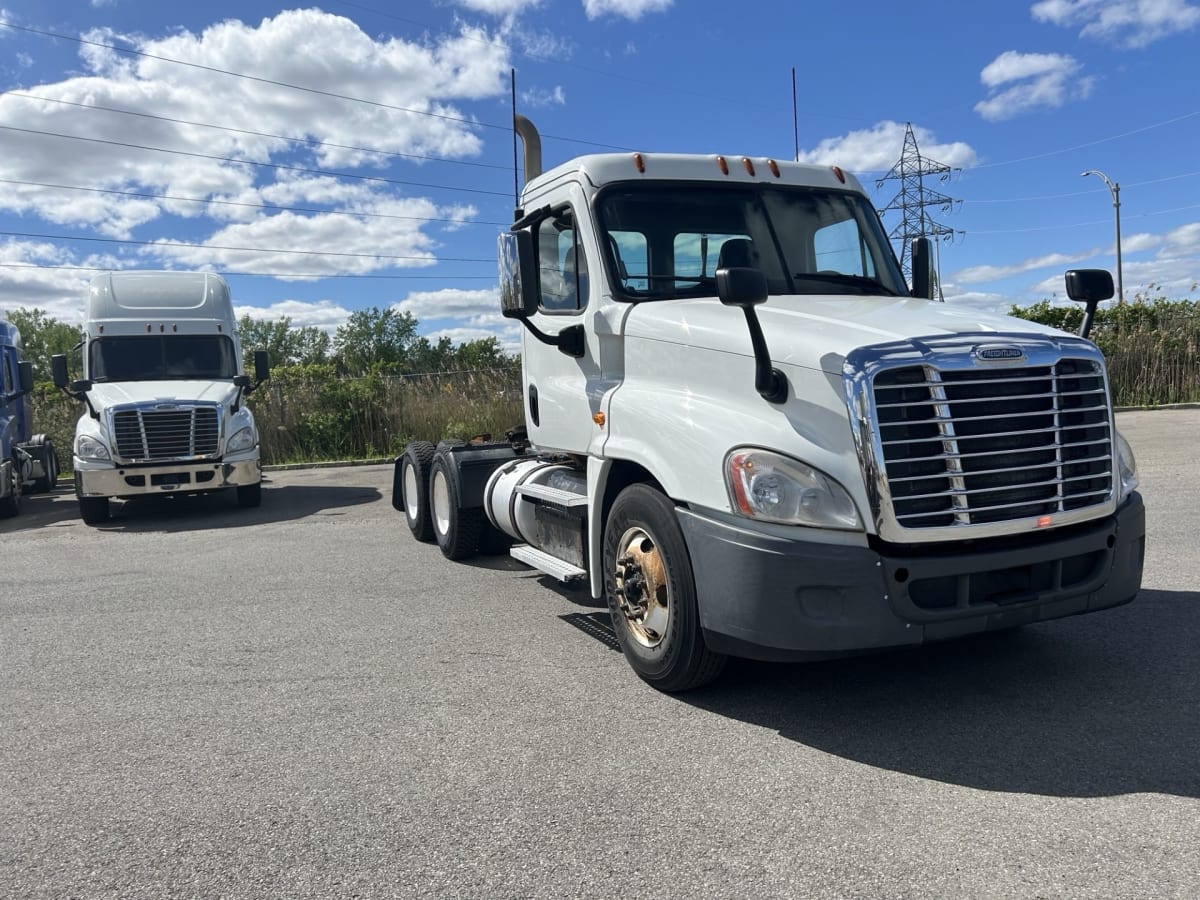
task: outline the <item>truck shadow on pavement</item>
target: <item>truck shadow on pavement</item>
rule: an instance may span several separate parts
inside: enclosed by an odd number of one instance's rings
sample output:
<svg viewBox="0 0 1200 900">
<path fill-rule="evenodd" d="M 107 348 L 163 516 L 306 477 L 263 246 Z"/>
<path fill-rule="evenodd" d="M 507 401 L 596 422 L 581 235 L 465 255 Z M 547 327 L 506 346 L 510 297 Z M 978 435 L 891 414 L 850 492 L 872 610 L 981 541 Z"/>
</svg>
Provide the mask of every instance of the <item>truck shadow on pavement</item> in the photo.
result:
<svg viewBox="0 0 1200 900">
<path fill-rule="evenodd" d="M 678 698 L 700 708 L 777 731 L 783 737 L 825 752 L 882 769 L 983 790 L 1071 797 L 1093 797 L 1148 792 L 1200 797 L 1200 673 L 1195 646 L 1200 630 L 1200 593 L 1144 590 L 1133 603 L 1116 610 L 923 648 L 820 663 L 785 665 L 733 660 L 722 679 L 711 687 Z"/>
<path fill-rule="evenodd" d="M 163 495 L 111 502 L 111 519 L 97 526 L 87 526 L 80 520 L 77 501 L 72 491 L 60 489 L 51 494 L 25 497 L 20 515 L 12 519 L 0 520 L 0 533 L 45 527 L 77 525 L 81 528 L 121 532 L 182 532 L 220 527 L 244 527 L 298 519 L 320 514 L 337 514 L 346 508 L 379 501 L 381 494 L 377 487 L 366 485 L 275 485 L 265 478 L 262 506 L 245 509 L 238 508 L 233 490 L 197 495 Z"/>
</svg>

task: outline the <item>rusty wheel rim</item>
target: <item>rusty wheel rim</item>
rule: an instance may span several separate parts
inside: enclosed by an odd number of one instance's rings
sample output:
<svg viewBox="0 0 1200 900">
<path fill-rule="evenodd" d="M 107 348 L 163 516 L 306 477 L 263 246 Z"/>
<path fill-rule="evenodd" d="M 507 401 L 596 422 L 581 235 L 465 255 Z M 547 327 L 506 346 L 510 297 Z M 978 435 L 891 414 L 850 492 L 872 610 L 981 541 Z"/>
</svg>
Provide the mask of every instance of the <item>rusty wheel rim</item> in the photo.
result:
<svg viewBox="0 0 1200 900">
<path fill-rule="evenodd" d="M 631 527 L 624 532 L 617 545 L 615 576 L 617 606 L 627 624 L 629 632 L 636 642 L 644 647 L 653 649 L 660 645 L 668 633 L 672 605 L 671 590 L 662 556 L 652 536 L 642 527 Z"/>
</svg>

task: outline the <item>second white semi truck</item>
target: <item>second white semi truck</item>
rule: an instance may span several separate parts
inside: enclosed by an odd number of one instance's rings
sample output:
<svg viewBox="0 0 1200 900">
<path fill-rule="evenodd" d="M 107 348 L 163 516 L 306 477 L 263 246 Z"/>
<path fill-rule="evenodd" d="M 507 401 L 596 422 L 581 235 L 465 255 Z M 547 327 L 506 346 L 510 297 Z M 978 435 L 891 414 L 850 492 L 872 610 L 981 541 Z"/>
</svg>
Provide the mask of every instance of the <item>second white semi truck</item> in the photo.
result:
<svg viewBox="0 0 1200 900">
<path fill-rule="evenodd" d="M 809 659 L 875 648 L 901 647 L 1101 610 L 1131 601 L 1141 586 L 1145 540 L 1144 513 L 1132 451 L 1116 429 L 1104 358 L 1093 342 L 1027 321 L 933 301 L 928 241 L 916 241 L 913 285 L 906 282 L 868 195 L 844 170 L 753 157 L 625 153 L 582 156 L 542 174 L 535 130 L 522 120 L 527 180 L 511 230 L 499 241 L 502 313 L 521 322 L 525 423 L 501 442 L 413 442 L 396 461 L 393 498 L 416 538 L 435 541 L 452 560 L 471 556 L 490 532 L 508 537 L 513 556 L 556 579 L 585 581 L 593 597 L 606 599 L 624 656 L 642 679 L 669 692 L 712 681 L 729 655 L 774 660 Z M 1089 308 L 1112 296 L 1112 278 L 1101 269 L 1067 272 L 1067 292 Z"/>
<path fill-rule="evenodd" d="M 240 507 L 259 506 L 262 478 L 258 430 L 243 398 L 269 376 L 265 350 L 255 352 L 255 380 L 241 373 L 241 352 L 228 284 L 219 275 L 203 272 L 157 271 L 123 271 L 103 274 L 92 280 L 86 302 L 82 349 L 82 378 L 71 382 L 65 356 L 54 356 L 52 367 L 56 385 L 84 404 L 73 443 L 74 482 L 82 520 L 96 525 L 109 519 L 111 499 L 170 493 L 198 493 L 227 489 L 235 491 Z"/>
</svg>

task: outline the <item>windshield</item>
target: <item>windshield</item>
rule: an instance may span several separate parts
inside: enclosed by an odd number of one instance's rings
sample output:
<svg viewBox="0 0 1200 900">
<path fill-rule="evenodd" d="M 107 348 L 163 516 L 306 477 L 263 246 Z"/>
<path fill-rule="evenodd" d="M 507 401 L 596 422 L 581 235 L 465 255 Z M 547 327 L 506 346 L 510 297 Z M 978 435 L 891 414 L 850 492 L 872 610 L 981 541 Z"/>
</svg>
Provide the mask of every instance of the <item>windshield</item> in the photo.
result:
<svg viewBox="0 0 1200 900">
<path fill-rule="evenodd" d="M 754 266 L 765 274 L 770 294 L 875 294 L 907 296 L 908 291 L 874 209 L 862 196 L 854 192 L 772 185 L 722 185 L 682 183 L 622 184 L 606 189 L 596 201 L 617 296 L 629 300 L 653 300 L 715 295 L 715 269 L 724 266 Z"/>
<path fill-rule="evenodd" d="M 95 382 L 188 379 L 232 379 L 237 373 L 237 363 L 232 341 L 225 335 L 175 335 L 158 335 L 104 337 L 93 341 L 90 346 L 91 379 Z"/>
</svg>

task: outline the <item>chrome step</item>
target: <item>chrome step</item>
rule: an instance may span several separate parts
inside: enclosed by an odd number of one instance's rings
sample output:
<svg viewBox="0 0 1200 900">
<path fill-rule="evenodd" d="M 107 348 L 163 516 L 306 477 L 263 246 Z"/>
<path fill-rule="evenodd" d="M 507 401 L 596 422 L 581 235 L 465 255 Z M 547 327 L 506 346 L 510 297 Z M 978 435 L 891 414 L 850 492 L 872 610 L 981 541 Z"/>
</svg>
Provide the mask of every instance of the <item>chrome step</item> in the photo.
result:
<svg viewBox="0 0 1200 900">
<path fill-rule="evenodd" d="M 586 506 L 588 496 L 539 484 L 521 484 L 516 487 L 516 493 L 535 499 L 538 499 L 564 507 L 573 507 Z"/>
<path fill-rule="evenodd" d="M 587 576 L 587 571 L 564 561 L 550 554 L 526 544 L 513 546 L 510 550 L 510 555 L 515 559 L 563 582 L 570 582 Z"/>
</svg>

